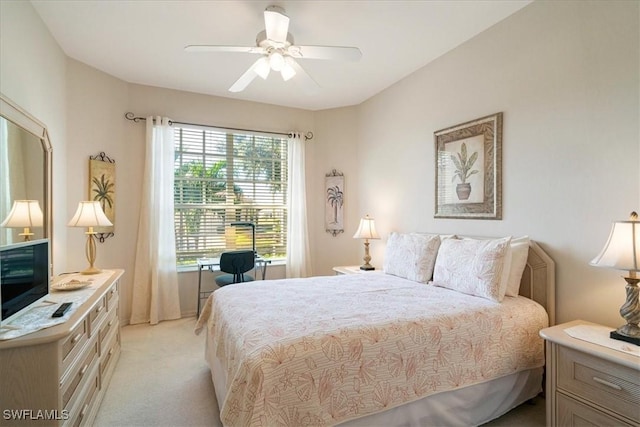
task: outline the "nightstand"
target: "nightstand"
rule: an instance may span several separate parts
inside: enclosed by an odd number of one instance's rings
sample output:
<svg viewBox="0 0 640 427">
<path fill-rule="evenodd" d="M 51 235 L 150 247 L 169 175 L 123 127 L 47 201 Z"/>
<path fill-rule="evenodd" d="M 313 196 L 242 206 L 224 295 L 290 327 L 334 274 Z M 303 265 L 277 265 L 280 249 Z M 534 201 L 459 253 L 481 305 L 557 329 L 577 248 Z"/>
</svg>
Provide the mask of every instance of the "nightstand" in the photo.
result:
<svg viewBox="0 0 640 427">
<path fill-rule="evenodd" d="M 361 274 L 375 272 L 379 272 L 381 270 L 362 270 L 356 265 L 354 266 L 337 266 L 332 268 L 336 275 Z"/>
<path fill-rule="evenodd" d="M 640 357 L 588 341 L 570 336 L 565 330 L 577 326 L 603 328 L 592 323 L 578 320 L 541 330 L 540 334 L 546 341 L 546 421 L 549 426 L 595 425 L 602 426 L 640 426 Z M 617 340 L 610 340 L 615 344 L 627 344 Z M 629 348 L 634 348 L 633 344 L 628 343 Z M 604 334 L 604 341 L 609 340 Z"/>
</svg>

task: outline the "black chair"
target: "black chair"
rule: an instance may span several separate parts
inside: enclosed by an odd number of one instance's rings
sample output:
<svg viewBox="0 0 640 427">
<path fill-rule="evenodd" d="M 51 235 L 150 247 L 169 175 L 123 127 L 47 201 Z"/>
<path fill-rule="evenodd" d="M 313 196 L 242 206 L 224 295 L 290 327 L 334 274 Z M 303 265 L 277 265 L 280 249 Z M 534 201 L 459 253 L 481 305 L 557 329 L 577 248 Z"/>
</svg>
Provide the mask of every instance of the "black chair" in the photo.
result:
<svg viewBox="0 0 640 427">
<path fill-rule="evenodd" d="M 255 253 L 251 250 L 241 250 L 239 251 L 231 251 L 222 253 L 220 257 L 220 270 L 223 272 L 229 274 L 218 275 L 215 279 L 216 284 L 220 287 L 235 283 L 254 281 L 253 277 L 245 273 L 253 269 L 255 265 Z"/>
</svg>

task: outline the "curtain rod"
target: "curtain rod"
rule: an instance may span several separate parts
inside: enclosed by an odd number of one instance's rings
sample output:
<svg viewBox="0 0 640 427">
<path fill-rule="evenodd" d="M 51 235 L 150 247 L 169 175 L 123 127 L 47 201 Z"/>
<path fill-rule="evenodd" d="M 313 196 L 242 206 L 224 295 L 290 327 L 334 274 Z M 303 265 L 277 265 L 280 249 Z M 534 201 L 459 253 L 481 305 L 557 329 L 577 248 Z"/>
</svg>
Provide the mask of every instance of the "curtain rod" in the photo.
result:
<svg viewBox="0 0 640 427">
<path fill-rule="evenodd" d="M 248 132 L 259 132 L 280 135 L 288 136 L 290 139 L 294 136 L 293 132 L 286 133 L 254 130 L 226 127 L 203 124 L 190 123 L 174 121 L 169 120 L 170 125 L 176 124 L 197 126 L 210 127 L 221 129 L 237 131 Z M 126 119 L 137 123 L 141 121 L 146 121 L 146 118 L 142 117 L 136 117 L 134 113 L 128 112 L 124 114 Z M 313 133 L 309 131 L 303 135 L 306 142 L 307 141 L 313 139 Z"/>
</svg>

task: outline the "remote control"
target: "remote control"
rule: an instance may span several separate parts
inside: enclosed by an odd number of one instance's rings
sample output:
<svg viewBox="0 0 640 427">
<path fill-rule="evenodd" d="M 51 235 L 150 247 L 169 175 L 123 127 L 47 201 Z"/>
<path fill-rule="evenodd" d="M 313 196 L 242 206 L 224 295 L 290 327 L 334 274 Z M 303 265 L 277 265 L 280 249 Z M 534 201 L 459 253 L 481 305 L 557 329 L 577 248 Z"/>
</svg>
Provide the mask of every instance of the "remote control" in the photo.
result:
<svg viewBox="0 0 640 427">
<path fill-rule="evenodd" d="M 52 315 L 52 317 L 62 317 L 72 304 L 71 302 L 65 302 L 60 305 Z"/>
</svg>

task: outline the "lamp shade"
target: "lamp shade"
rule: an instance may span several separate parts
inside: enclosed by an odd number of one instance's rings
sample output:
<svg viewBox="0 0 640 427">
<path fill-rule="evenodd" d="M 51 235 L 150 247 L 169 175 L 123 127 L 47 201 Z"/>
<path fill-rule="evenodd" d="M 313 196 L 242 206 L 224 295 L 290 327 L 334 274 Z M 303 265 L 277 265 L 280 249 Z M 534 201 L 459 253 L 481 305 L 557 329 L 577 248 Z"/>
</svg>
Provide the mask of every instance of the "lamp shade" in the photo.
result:
<svg viewBox="0 0 640 427">
<path fill-rule="evenodd" d="M 374 219 L 366 215 L 365 218 L 361 218 L 359 226 L 356 232 L 352 238 L 365 239 L 381 239 L 377 232 L 375 226 Z"/>
<path fill-rule="evenodd" d="M 6 218 L 0 225 L 3 227 L 41 227 L 43 224 L 43 214 L 38 201 L 36 200 L 15 200 L 11 210 Z"/>
<path fill-rule="evenodd" d="M 614 222 L 607 242 L 604 249 L 589 263 L 594 266 L 603 267 L 634 272 L 640 271 L 640 221 L 633 220 L 627 221 L 618 221 Z"/>
<path fill-rule="evenodd" d="M 71 220 L 69 221 L 68 226 L 75 227 L 88 227 L 109 226 L 113 225 L 104 213 L 98 201 L 80 201 L 77 210 Z"/>
</svg>

